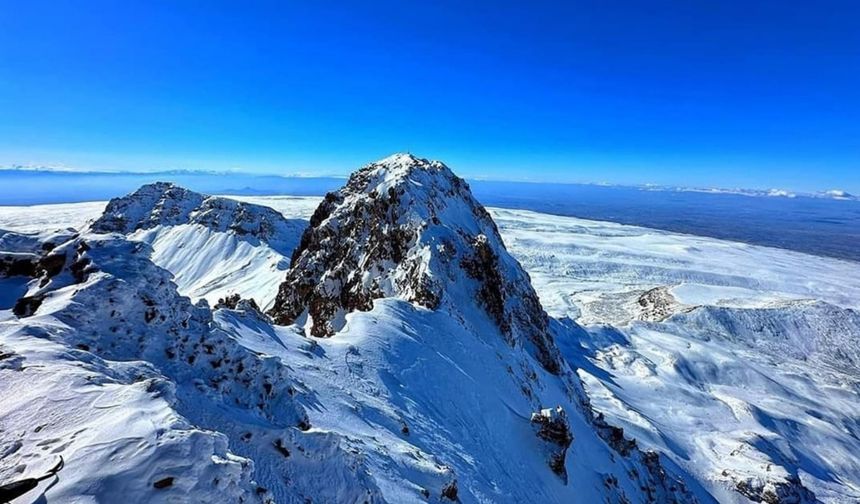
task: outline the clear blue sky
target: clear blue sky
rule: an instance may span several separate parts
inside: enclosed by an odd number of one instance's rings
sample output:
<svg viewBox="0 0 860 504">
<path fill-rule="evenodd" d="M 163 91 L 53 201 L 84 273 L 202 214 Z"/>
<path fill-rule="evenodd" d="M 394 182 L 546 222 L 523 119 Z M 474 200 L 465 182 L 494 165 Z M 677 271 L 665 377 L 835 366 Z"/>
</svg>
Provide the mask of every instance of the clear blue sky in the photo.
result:
<svg viewBox="0 0 860 504">
<path fill-rule="evenodd" d="M 853 1 L 648 1 L 488 2 L 339 2 L 305 1 L 258 2 L 0 1 L 0 165 L 27 164 L 61 165 L 84 169 L 233 169 L 257 172 L 343 174 L 368 161 L 402 150 L 445 161 L 462 175 L 489 178 L 746 187 L 784 187 L 797 190 L 840 188 L 860 193 L 860 3 Z"/>
</svg>

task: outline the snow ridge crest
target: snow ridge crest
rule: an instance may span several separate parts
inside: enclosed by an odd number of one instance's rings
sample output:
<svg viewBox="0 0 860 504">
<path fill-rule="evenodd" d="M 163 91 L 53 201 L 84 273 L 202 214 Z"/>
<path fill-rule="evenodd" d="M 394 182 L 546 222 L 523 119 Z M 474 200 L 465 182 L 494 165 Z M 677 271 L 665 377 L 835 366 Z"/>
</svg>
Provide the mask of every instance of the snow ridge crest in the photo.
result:
<svg viewBox="0 0 860 504">
<path fill-rule="evenodd" d="M 144 185 L 132 193 L 122 197 L 111 199 L 102 215 L 90 225 L 90 230 L 99 233 L 116 233 L 128 234 L 138 230 L 153 228 L 159 226 L 172 226 L 184 224 L 198 224 L 219 232 L 231 231 L 241 236 L 251 236 L 267 242 L 277 241 L 291 232 L 295 225 L 271 208 L 220 197 L 206 195 L 189 190 L 168 182 L 157 182 Z"/>
</svg>

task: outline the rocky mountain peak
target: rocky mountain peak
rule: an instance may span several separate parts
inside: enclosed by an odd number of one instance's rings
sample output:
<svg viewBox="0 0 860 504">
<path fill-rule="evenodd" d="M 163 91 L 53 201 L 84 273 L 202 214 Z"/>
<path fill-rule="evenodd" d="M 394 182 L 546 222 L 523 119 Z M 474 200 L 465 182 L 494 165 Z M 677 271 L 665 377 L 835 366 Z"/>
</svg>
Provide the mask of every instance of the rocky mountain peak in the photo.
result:
<svg viewBox="0 0 860 504">
<path fill-rule="evenodd" d="M 112 232 L 129 233 L 139 229 L 145 229 L 164 224 L 176 224 L 189 221 L 191 213 L 203 203 L 205 196 L 167 182 L 157 182 L 144 185 L 135 191 L 123 197 L 111 199 L 104 212 L 91 226 L 92 231 L 105 233 Z"/>
<path fill-rule="evenodd" d="M 90 225 L 90 230 L 99 233 L 116 232 L 126 234 L 159 226 L 172 226 L 184 224 L 198 224 L 213 230 L 223 232 L 230 231 L 243 236 L 248 235 L 271 243 L 281 241 L 295 231 L 296 223 L 286 219 L 278 212 L 268 207 L 237 201 L 232 199 L 201 194 L 167 182 L 158 182 L 144 185 L 132 193 L 122 197 L 111 199 L 102 215 Z"/>
<path fill-rule="evenodd" d="M 278 323 L 303 323 L 315 337 L 331 336 L 344 326 L 346 313 L 371 310 L 375 298 L 397 297 L 429 309 L 443 310 L 475 326 L 484 322 L 474 319 L 476 312 L 497 327 L 510 345 L 525 347 L 548 370 L 555 373 L 560 369 L 558 352 L 548 330 L 548 320 L 524 270 L 507 251 L 491 217 L 471 193 L 469 186 L 443 163 L 419 158 L 409 154 L 397 154 L 356 170 L 342 188 L 327 195 L 314 213 L 292 257 L 291 264 L 270 314 Z"/>
</svg>

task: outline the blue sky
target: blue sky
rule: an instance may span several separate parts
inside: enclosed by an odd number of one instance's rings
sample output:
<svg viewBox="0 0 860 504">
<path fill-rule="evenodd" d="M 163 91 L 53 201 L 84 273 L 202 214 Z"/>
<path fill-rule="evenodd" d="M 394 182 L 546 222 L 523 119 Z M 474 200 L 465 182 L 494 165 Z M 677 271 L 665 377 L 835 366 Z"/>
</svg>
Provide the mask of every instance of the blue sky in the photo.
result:
<svg viewBox="0 0 860 504">
<path fill-rule="evenodd" d="M 781 187 L 807 191 L 837 188 L 860 193 L 860 4 L 849 1 L 717 1 L 425 2 L 262 2 L 0 1 L 0 165 L 31 164 L 102 170 L 208 169 L 274 173 L 343 174 L 368 161 L 403 150 L 448 162 L 460 175 L 485 178 L 742 187 Z"/>
</svg>

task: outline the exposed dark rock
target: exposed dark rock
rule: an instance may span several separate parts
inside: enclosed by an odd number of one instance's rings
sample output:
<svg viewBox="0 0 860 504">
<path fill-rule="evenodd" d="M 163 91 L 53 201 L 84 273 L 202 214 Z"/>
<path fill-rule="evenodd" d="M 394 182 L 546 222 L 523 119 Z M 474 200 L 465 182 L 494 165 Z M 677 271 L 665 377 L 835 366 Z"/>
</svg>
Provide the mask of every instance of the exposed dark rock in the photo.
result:
<svg viewBox="0 0 860 504">
<path fill-rule="evenodd" d="M 274 442 L 274 446 L 277 451 L 282 455 L 287 458 L 291 456 L 289 449 L 285 446 L 284 441 L 279 438 Z"/>
<path fill-rule="evenodd" d="M 215 306 L 215 309 L 225 309 L 245 311 L 246 310 L 251 310 L 263 316 L 263 313 L 259 306 L 253 298 L 243 299 L 240 294 L 235 293 L 219 299 Z"/>
<path fill-rule="evenodd" d="M 796 475 L 789 475 L 783 479 L 764 479 L 757 477 L 744 477 L 727 472 L 735 483 L 735 489 L 740 493 L 752 501 L 770 504 L 811 504 L 820 502 L 811 490 L 805 487 Z"/>
<path fill-rule="evenodd" d="M 474 279 L 478 280 L 480 287 L 478 291 L 478 298 L 488 313 L 506 334 L 510 333 L 510 324 L 505 315 L 505 295 L 503 282 L 499 269 L 498 258 L 490 246 L 485 235 L 478 235 L 472 243 L 474 253 L 462 259 L 461 264 L 464 270 Z"/>
<path fill-rule="evenodd" d="M 441 491 L 441 497 L 453 501 L 458 501 L 458 489 L 457 480 L 455 479 L 446 485 Z"/>
<path fill-rule="evenodd" d="M 78 283 L 82 283 L 86 281 L 89 274 L 94 270 L 91 266 L 91 259 L 83 257 L 74 262 L 70 267 L 70 271 L 77 284 Z"/>
<path fill-rule="evenodd" d="M 0 370 L 5 370 L 20 371 L 24 369 L 23 362 L 25 361 L 25 357 L 3 346 L 0 346 Z"/>
<path fill-rule="evenodd" d="M 629 439 L 625 437 L 623 428 L 611 425 L 606 422 L 603 414 L 599 412 L 592 422 L 599 436 L 604 439 L 611 448 L 624 457 L 628 456 L 637 449 L 637 444 L 635 439 Z"/>
<path fill-rule="evenodd" d="M 544 409 L 531 415 L 531 422 L 536 430 L 537 436 L 543 440 L 549 467 L 566 483 L 568 479 L 567 472 L 565 467 L 566 453 L 573 440 L 566 414 L 560 406 L 554 409 Z"/>
<path fill-rule="evenodd" d="M 45 279 L 49 279 L 59 274 L 65 265 L 66 261 L 66 257 L 65 253 L 49 253 L 40 260 L 37 267 L 37 275 L 41 276 Z"/>
<path fill-rule="evenodd" d="M 698 502 L 697 498 L 686 486 L 680 478 L 666 471 L 659 454 L 653 451 L 644 451 L 639 448 L 635 439 L 625 437 L 623 429 L 607 423 L 603 413 L 588 413 L 592 424 L 599 436 L 616 452 L 621 456 L 633 461 L 638 461 L 645 470 L 640 472 L 634 468 L 628 474 L 645 494 L 646 502 L 654 503 L 685 504 Z M 591 407 L 586 398 L 586 412 L 592 412 Z M 619 493 L 623 498 L 623 493 L 618 488 Z"/>
<path fill-rule="evenodd" d="M 172 486 L 174 482 L 174 477 L 166 477 L 161 479 L 154 482 L 153 487 L 157 489 L 164 489 Z"/>
<path fill-rule="evenodd" d="M 20 276 L 35 277 L 37 269 L 38 256 L 34 254 L 4 252 L 0 252 L 0 278 L 15 276 Z"/>
<path fill-rule="evenodd" d="M 45 297 L 44 295 L 34 295 L 32 296 L 24 296 L 17 300 L 13 308 L 13 313 L 20 318 L 28 317 L 33 315 L 42 303 Z"/>
</svg>

